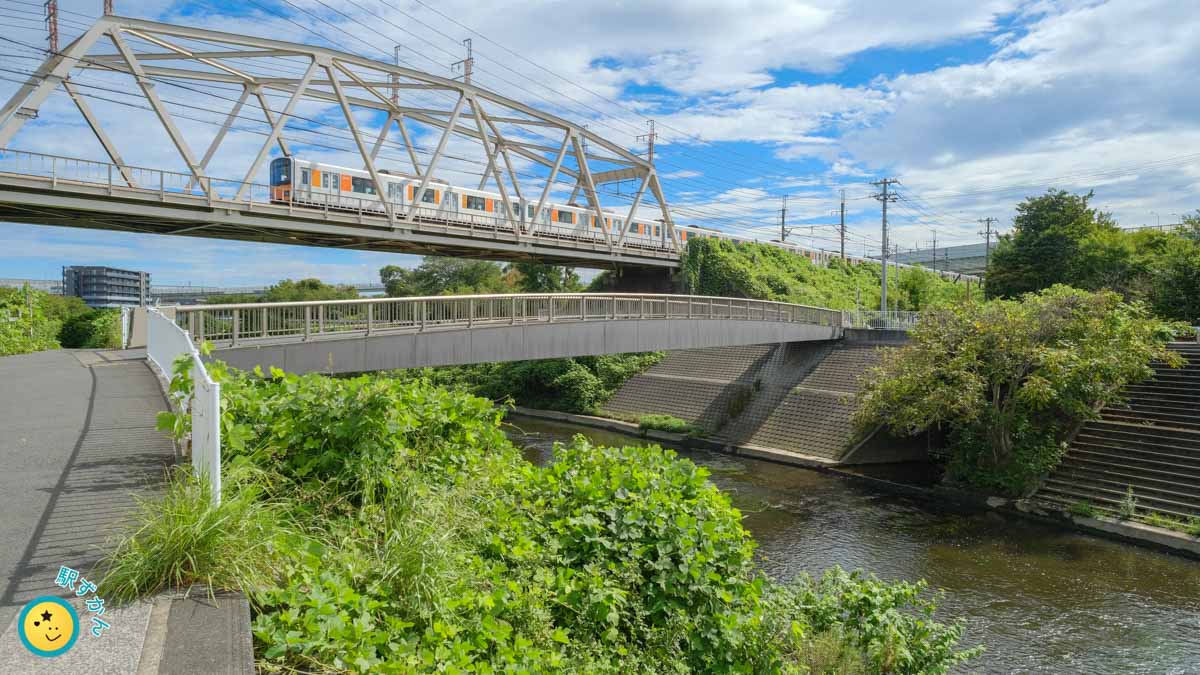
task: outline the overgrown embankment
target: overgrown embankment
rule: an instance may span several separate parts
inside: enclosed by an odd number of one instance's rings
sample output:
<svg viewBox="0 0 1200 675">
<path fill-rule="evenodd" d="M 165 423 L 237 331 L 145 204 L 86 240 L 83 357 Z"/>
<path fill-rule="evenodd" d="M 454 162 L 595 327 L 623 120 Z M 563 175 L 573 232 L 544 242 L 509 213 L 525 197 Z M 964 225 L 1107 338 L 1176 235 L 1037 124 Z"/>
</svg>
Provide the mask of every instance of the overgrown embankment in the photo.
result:
<svg viewBox="0 0 1200 675">
<path fill-rule="evenodd" d="M 685 292 L 692 294 L 748 298 L 796 303 L 835 309 L 875 309 L 880 306 L 881 284 L 881 266 L 876 263 L 852 263 L 836 259 L 830 261 L 827 266 L 819 266 L 804 256 L 767 244 L 710 239 L 693 239 L 688 242 L 681 267 Z M 889 269 L 889 303 L 901 310 L 921 310 L 963 301 L 967 295 L 967 285 L 948 281 L 933 273 L 919 268 L 902 268 L 898 274 Z"/>
<path fill-rule="evenodd" d="M 12 355 L 59 348 L 116 348 L 120 346 L 119 309 L 93 310 L 78 298 L 54 295 L 26 287 L 22 289 L 0 288 L 0 356 Z"/>
<path fill-rule="evenodd" d="M 1142 303 L 1125 303 L 1112 291 L 1086 292 L 1061 285 L 1014 300 L 996 300 L 925 311 L 908 345 L 887 355 L 880 367 L 864 380 L 866 385 L 858 397 L 857 425 L 864 431 L 882 425 L 902 437 L 940 428 L 947 432 L 948 476 L 987 491 L 1021 497 L 1061 461 L 1067 437 L 1085 420 L 1094 418 L 1101 407 L 1118 401 L 1124 385 L 1147 378 L 1154 372 L 1148 365 L 1156 359 L 1176 365 L 1180 359 L 1166 348 L 1177 331 L 1187 328 L 1155 318 Z"/>
<path fill-rule="evenodd" d="M 563 672 L 594 673 L 736 672 L 749 673 L 860 672 L 938 673 L 970 656 L 955 649 L 963 627 L 931 621 L 934 606 L 921 583 L 885 583 L 863 574 L 831 570 L 819 578 L 776 584 L 754 569 L 754 543 L 729 499 L 707 480 L 707 471 L 660 448 L 599 448 L 578 439 L 545 466 L 530 465 L 504 435 L 494 402 L 420 381 L 366 376 L 348 379 L 272 374 L 268 379 L 228 372 L 215 363 L 211 373 L 223 383 L 226 494 L 221 506 L 213 509 L 201 486 L 181 473 L 162 502 L 147 503 L 140 525 L 111 557 L 103 586 L 126 599 L 198 580 L 247 592 L 255 609 L 254 629 L 260 668 L 269 672 Z M 187 423 L 165 415 L 166 426 L 182 429 Z"/>
</svg>

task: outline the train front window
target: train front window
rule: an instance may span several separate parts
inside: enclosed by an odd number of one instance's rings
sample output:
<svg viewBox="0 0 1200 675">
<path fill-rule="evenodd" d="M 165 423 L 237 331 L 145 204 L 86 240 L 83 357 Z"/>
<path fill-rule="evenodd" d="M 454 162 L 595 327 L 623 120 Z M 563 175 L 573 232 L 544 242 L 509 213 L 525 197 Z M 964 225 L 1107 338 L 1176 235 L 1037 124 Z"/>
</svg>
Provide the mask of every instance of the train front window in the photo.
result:
<svg viewBox="0 0 1200 675">
<path fill-rule="evenodd" d="M 278 158 L 271 163 L 271 185 L 276 186 L 290 184 L 291 180 L 290 175 L 290 164 L 291 162 L 289 158 Z"/>
</svg>

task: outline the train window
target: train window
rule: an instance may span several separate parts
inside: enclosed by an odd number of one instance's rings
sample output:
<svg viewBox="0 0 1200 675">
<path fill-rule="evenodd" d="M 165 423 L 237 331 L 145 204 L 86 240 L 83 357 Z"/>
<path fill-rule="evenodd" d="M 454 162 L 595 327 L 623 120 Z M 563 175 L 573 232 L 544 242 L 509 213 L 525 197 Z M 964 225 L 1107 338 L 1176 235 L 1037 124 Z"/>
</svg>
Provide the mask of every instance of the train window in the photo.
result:
<svg viewBox="0 0 1200 675">
<path fill-rule="evenodd" d="M 336 185 L 336 180 L 330 176 L 336 176 L 336 174 L 332 174 L 327 171 L 321 173 L 321 182 L 320 187 L 325 188 L 329 188 L 331 184 L 331 179 Z"/>
<path fill-rule="evenodd" d="M 437 195 L 435 190 L 430 189 L 426 189 L 422 194 L 421 202 L 426 203 L 436 203 Z"/>
<path fill-rule="evenodd" d="M 388 182 L 387 185 L 387 193 L 389 201 L 401 201 L 403 192 L 402 187 L 400 184 Z"/>
<path fill-rule="evenodd" d="M 484 197 L 468 195 L 464 199 L 464 204 L 465 208 L 475 210 L 486 210 L 486 201 Z"/>
<path fill-rule="evenodd" d="M 287 184 L 291 183 L 290 172 L 291 159 L 286 158 L 278 158 L 271 163 L 271 184 L 275 186 Z"/>
<path fill-rule="evenodd" d="M 375 188 L 373 183 L 370 179 L 358 177 L 352 177 L 352 191 L 358 193 L 371 194 L 375 194 Z"/>
<path fill-rule="evenodd" d="M 309 185 L 311 181 L 310 170 L 304 167 L 301 172 L 301 181 L 300 181 L 302 185 Z"/>
<path fill-rule="evenodd" d="M 660 237 L 661 235 L 661 226 L 659 225 L 655 225 L 654 227 L 654 231 L 653 236 L 656 237 Z"/>
<path fill-rule="evenodd" d="M 557 216 L 557 222 L 573 224 L 574 222 L 574 215 L 572 212 L 564 211 L 558 211 Z"/>
</svg>

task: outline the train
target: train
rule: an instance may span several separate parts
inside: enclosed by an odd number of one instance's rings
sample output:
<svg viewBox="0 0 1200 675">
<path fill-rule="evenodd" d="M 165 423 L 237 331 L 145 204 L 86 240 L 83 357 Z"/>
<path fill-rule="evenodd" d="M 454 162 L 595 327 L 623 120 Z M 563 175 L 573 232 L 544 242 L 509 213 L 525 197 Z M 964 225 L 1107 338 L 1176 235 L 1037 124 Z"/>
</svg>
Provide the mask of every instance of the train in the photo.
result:
<svg viewBox="0 0 1200 675">
<path fill-rule="evenodd" d="M 274 203 L 319 209 L 384 214 L 384 208 L 376 193 L 376 187 L 368 171 L 315 162 L 295 157 L 279 157 L 270 163 L 270 199 Z M 441 179 L 431 179 L 419 199 L 416 216 L 477 229 L 512 230 L 503 215 L 503 199 L 498 193 L 452 185 Z M 509 195 L 515 221 L 526 231 L 536 225 L 537 237 L 604 242 L 605 238 L 598 216 L 593 209 L 573 204 L 547 203 L 537 215 L 537 202 Z M 422 177 L 389 170 L 379 170 L 379 177 L 387 194 L 386 198 L 398 213 L 404 213 L 418 198 Z M 630 225 L 622 246 L 638 249 L 673 251 L 674 245 L 662 222 L 634 220 Z M 694 238 L 716 238 L 739 242 L 759 241 L 699 226 L 675 224 L 675 229 L 681 245 Z M 822 266 L 840 255 L 835 252 L 813 249 L 779 241 L 763 242 L 790 250 Z M 611 233 L 620 232 L 628 215 L 602 208 L 603 224 Z M 851 263 L 878 262 L 867 258 L 846 256 Z M 955 276 L 950 273 L 940 272 L 944 276 Z"/>
</svg>

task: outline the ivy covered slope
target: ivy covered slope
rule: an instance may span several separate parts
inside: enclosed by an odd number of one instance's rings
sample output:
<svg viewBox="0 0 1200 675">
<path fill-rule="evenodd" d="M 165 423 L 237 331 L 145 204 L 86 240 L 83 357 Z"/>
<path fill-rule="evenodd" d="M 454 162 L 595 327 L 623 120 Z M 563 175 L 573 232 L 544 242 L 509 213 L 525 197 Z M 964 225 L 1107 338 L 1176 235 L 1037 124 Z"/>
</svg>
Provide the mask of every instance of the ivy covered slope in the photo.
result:
<svg viewBox="0 0 1200 675">
<path fill-rule="evenodd" d="M 1060 462 L 1067 437 L 1084 420 L 1094 417 L 1100 407 L 1116 402 L 1124 385 L 1150 377 L 1152 359 L 1179 365 L 1179 357 L 1165 345 L 1187 327 L 1155 318 L 1143 303 L 1126 303 L 1113 291 L 1088 292 L 1060 285 L 1016 299 L 958 305 L 924 313 L 907 346 L 886 354 L 880 367 L 863 381 L 856 421 L 863 432 L 882 424 L 899 435 L 911 435 L 938 428 L 948 431 L 949 476 L 989 491 L 1020 496 Z"/>
<path fill-rule="evenodd" d="M 770 245 L 758 243 L 738 243 L 714 239 L 692 239 L 687 244 L 682 263 L 682 275 L 685 292 L 692 294 L 749 298 L 788 302 L 838 309 L 876 309 L 880 306 L 881 266 L 875 263 L 854 264 L 834 258 L 826 267 L 818 266 L 805 257 Z M 901 310 L 917 310 L 954 303 L 966 299 L 967 286 L 945 280 L 931 272 L 916 268 L 904 268 L 896 275 L 891 268 L 889 272 L 889 303 Z"/>
<path fill-rule="evenodd" d="M 660 448 L 601 448 L 578 438 L 545 466 L 530 465 L 504 435 L 493 402 L 423 382 L 380 377 L 345 379 L 273 374 L 268 378 L 226 372 L 217 365 L 213 375 L 222 381 L 225 496 L 215 509 L 195 480 L 181 472 L 162 501 L 146 503 L 141 520 L 109 561 L 104 585 L 127 599 L 195 581 L 247 591 L 254 609 L 253 627 L 260 670 L 268 672 L 447 672 L 664 673 L 943 672 L 972 654 L 955 648 L 963 627 L 932 621 L 934 605 L 921 584 L 889 583 L 840 569 L 785 585 L 772 583 L 755 570 L 753 541 L 729 499 L 709 482 L 705 470 Z"/>
</svg>

